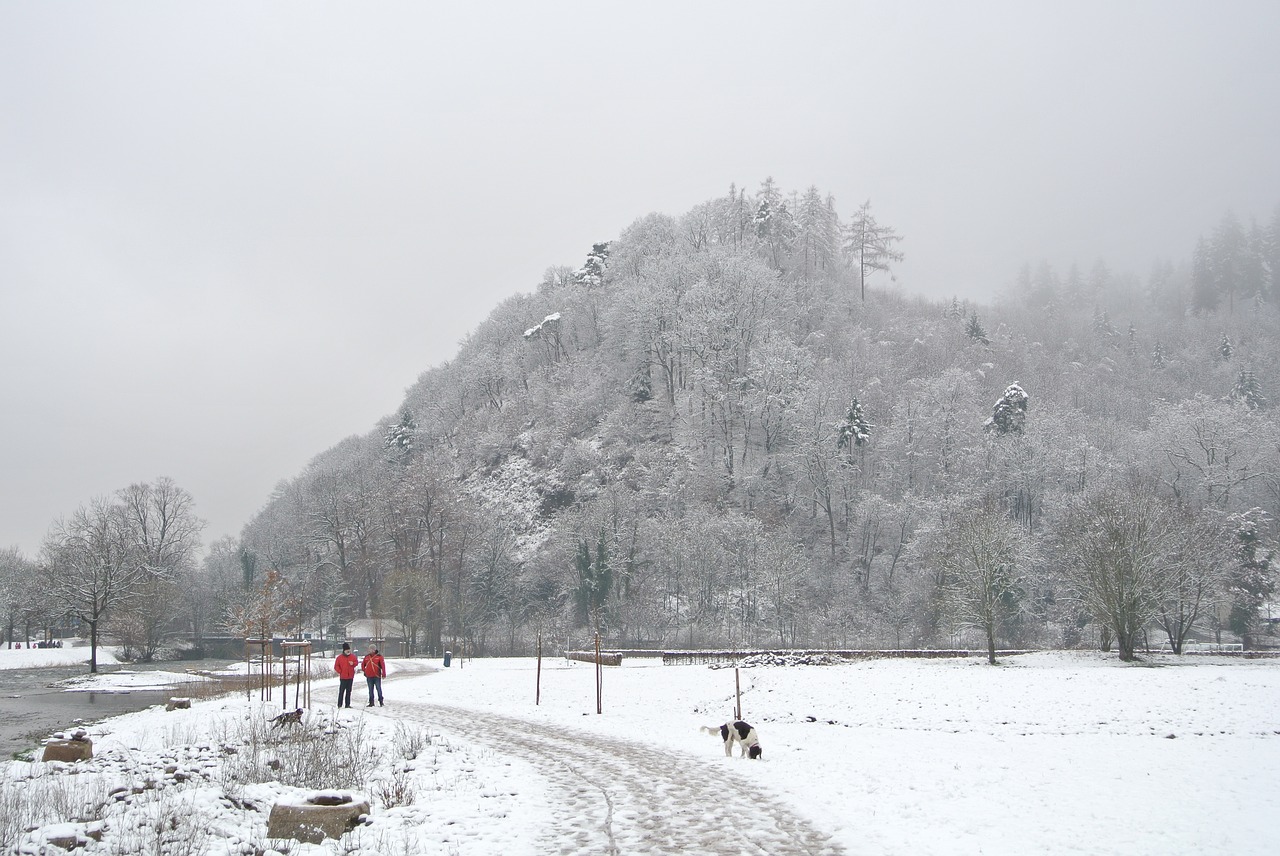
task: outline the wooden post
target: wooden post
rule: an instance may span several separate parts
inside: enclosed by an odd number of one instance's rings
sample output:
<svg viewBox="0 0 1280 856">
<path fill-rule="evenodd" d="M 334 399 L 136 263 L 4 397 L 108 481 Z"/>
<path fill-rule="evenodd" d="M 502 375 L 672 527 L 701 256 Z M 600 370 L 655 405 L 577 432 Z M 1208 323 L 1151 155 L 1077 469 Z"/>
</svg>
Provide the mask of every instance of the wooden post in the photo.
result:
<svg viewBox="0 0 1280 856">
<path fill-rule="evenodd" d="M 596 688 L 597 714 L 602 714 L 602 665 L 600 655 L 600 639 L 598 631 L 595 636 L 595 652 L 596 658 L 595 662 L 596 678 Z"/>
<path fill-rule="evenodd" d="M 742 719 L 741 695 L 739 669 L 735 666 L 735 678 L 736 700 L 735 719 L 740 720 Z"/>
<path fill-rule="evenodd" d="M 542 650 L 541 633 L 539 632 L 537 636 L 537 661 L 535 691 L 535 705 L 540 705 L 540 679 L 542 655 Z"/>
</svg>

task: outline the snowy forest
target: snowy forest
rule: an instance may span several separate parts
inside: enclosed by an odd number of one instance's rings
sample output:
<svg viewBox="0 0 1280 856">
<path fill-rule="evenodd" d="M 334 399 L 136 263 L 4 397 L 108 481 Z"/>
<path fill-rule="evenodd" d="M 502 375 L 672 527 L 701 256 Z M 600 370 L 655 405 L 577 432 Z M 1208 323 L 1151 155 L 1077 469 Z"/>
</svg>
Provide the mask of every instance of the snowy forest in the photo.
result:
<svg viewBox="0 0 1280 856">
<path fill-rule="evenodd" d="M 1181 651 L 1191 639 L 1276 646 L 1271 553 L 1280 509 L 1280 430 L 1270 401 L 1280 366 L 1280 210 L 1264 225 L 1207 211 L 1205 236 L 1180 259 L 1157 259 L 1145 273 L 1115 271 L 1091 259 L 1063 270 L 1031 260 L 991 304 L 909 297 L 895 287 L 892 270 L 911 244 L 866 203 L 843 216 L 817 188 L 787 193 L 768 179 L 754 194 L 736 188 L 679 216 L 650 214 L 495 308 L 447 363 L 425 370 L 383 422 L 316 455 L 304 471 L 280 483 L 238 538 L 215 541 L 199 560 L 190 497 L 169 481 L 136 485 L 55 525 L 38 558 L 8 552 L 0 563 L 12 583 L 7 625 L 48 625 L 68 613 L 149 655 L 173 637 L 322 634 L 334 639 L 353 618 L 395 619 L 421 654 L 463 645 L 471 655 L 531 653 L 538 636 L 575 647 L 599 633 L 607 647 L 863 648 L 964 647 L 983 649 L 1101 647 L 1129 660 L 1149 646 Z"/>
</svg>

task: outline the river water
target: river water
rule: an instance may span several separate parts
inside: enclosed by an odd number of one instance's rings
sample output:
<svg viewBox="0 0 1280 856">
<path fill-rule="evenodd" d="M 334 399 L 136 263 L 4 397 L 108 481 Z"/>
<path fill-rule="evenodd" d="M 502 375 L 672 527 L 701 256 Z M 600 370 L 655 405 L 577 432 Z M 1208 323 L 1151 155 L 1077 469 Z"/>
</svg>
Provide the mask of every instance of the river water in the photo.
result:
<svg viewBox="0 0 1280 856">
<path fill-rule="evenodd" d="M 80 720 L 87 723 L 165 703 L 176 694 L 183 694 L 180 689 L 97 692 L 67 692 L 56 683 L 88 674 L 85 665 L 0 670 L 0 760 L 8 760 L 15 753 L 38 748 L 43 740 L 55 732 L 71 728 Z M 157 670 L 179 672 L 187 670 L 216 671 L 227 667 L 229 660 L 203 660 L 118 666 L 98 666 L 101 674 L 124 668 L 133 671 Z"/>
</svg>

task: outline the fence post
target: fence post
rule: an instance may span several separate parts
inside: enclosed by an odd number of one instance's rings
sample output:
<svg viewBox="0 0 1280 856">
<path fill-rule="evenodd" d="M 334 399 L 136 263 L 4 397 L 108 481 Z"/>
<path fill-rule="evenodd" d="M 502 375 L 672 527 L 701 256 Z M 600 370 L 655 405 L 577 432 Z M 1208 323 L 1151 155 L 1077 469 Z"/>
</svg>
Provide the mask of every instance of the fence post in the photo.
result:
<svg viewBox="0 0 1280 856">
<path fill-rule="evenodd" d="M 741 695 L 739 669 L 735 666 L 735 679 L 736 701 L 735 719 L 740 720 L 742 719 Z"/>
</svg>

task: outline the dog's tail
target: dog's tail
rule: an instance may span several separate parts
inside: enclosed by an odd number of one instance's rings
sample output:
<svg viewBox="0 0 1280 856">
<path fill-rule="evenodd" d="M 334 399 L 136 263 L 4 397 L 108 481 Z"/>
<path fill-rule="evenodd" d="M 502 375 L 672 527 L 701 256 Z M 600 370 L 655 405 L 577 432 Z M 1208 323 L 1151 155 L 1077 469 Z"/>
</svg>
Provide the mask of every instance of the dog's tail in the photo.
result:
<svg viewBox="0 0 1280 856">
<path fill-rule="evenodd" d="M 719 727 L 715 727 L 701 726 L 700 731 L 708 734 L 717 735 L 721 734 L 721 729 Z"/>
</svg>

